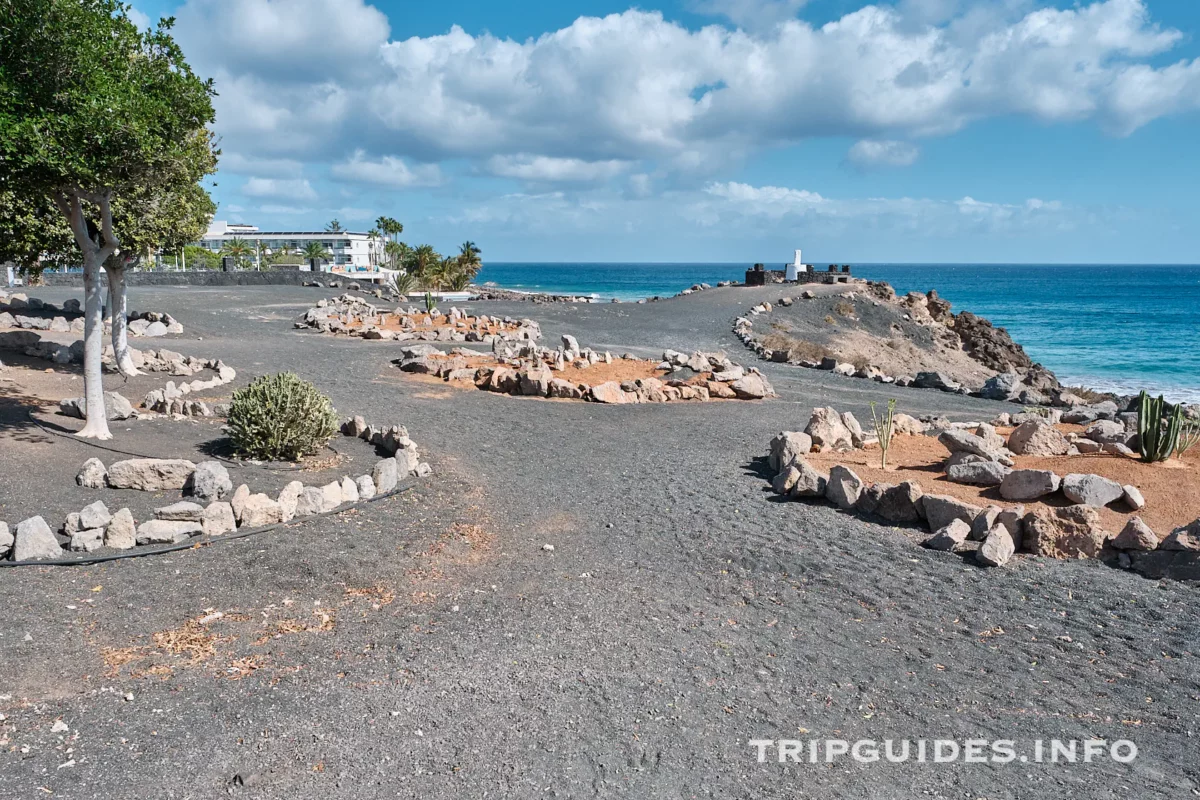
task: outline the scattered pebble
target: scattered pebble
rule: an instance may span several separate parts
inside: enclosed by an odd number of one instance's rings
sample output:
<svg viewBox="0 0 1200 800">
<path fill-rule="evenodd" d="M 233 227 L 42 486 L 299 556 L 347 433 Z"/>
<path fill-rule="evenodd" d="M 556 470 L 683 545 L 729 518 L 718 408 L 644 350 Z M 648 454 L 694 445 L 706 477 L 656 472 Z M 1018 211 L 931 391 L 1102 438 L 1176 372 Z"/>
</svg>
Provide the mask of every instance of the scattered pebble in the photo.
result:
<svg viewBox="0 0 1200 800">
<path fill-rule="evenodd" d="M 65 732 L 69 730 L 69 726 L 61 720 L 56 720 L 52 726 L 51 731 L 55 733 Z"/>
<path fill-rule="evenodd" d="M 555 548 L 552 544 L 543 544 L 542 550 L 548 552 L 553 552 Z"/>
</svg>

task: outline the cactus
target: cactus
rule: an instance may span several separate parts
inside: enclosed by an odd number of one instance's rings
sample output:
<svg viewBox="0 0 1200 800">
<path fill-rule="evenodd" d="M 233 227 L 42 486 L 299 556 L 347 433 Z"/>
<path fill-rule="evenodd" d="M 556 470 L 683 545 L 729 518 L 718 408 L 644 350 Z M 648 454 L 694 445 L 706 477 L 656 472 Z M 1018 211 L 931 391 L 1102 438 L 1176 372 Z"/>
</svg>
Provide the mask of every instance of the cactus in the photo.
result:
<svg viewBox="0 0 1200 800">
<path fill-rule="evenodd" d="M 425 294 L 425 301 L 426 311 L 432 316 L 436 306 L 435 300 L 432 294 L 427 291 Z"/>
<path fill-rule="evenodd" d="M 1143 390 L 1139 397 L 1138 423 L 1139 447 L 1142 461 L 1149 463 L 1164 461 L 1176 451 L 1183 422 L 1183 409 L 1181 405 L 1172 406 L 1166 403 L 1161 395 L 1157 399 L 1153 399 Z"/>
<path fill-rule="evenodd" d="M 881 469 L 887 469 L 887 455 L 890 448 L 894 430 L 893 422 L 896 404 L 896 399 L 889 399 L 886 412 L 880 414 L 876 414 L 876 405 L 874 401 L 870 402 L 870 407 L 875 433 L 879 443 L 881 454 Z"/>
<path fill-rule="evenodd" d="M 1181 428 L 1178 441 L 1175 450 L 1175 455 L 1182 457 L 1187 451 L 1200 442 L 1200 421 L 1193 419 L 1183 421 Z"/>
<path fill-rule="evenodd" d="M 330 400 L 319 392 L 314 385 L 289 372 L 257 378 L 246 387 L 233 393 L 228 419 L 228 432 L 237 453 L 242 456 L 262 460 L 299 460 L 302 456 L 316 453 L 334 436 L 338 428 L 338 418 Z"/>
</svg>

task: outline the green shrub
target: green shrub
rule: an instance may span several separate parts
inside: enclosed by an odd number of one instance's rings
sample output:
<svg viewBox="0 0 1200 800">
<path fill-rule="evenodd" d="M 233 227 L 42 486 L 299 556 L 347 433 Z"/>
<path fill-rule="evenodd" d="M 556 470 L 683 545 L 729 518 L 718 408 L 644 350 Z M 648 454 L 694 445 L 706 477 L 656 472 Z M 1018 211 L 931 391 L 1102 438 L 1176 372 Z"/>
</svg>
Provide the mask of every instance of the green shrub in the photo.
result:
<svg viewBox="0 0 1200 800">
<path fill-rule="evenodd" d="M 338 431 L 338 418 L 330 400 L 318 391 L 315 386 L 291 373 L 281 373 L 276 375 L 259 377 L 245 388 L 233 393 L 228 419 L 228 430 L 236 452 L 241 456 L 261 460 L 299 460 L 302 456 L 317 453 Z"/>
</svg>

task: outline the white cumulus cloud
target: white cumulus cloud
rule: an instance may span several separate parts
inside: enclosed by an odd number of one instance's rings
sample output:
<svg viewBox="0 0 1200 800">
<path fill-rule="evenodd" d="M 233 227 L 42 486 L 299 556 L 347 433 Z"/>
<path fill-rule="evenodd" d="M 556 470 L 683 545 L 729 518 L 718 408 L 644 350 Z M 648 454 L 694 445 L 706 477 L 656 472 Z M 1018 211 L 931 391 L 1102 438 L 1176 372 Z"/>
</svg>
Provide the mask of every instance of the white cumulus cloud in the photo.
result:
<svg viewBox="0 0 1200 800">
<path fill-rule="evenodd" d="M 847 161 L 861 169 L 885 166 L 896 167 L 911 166 L 919 157 L 919 148 L 911 143 L 891 140 L 881 140 L 865 139 L 857 142 L 848 150 Z"/>
<path fill-rule="evenodd" d="M 612 178 L 630 169 L 631 162 L 619 160 L 587 161 L 580 159 L 519 154 L 495 156 L 487 161 L 486 170 L 494 175 L 534 182 L 588 182 Z"/>
<path fill-rule="evenodd" d="M 314 200 L 318 195 L 307 179 L 282 179 L 251 177 L 241 188 L 242 194 L 249 197 L 300 200 Z"/>
<path fill-rule="evenodd" d="M 441 172 L 437 164 L 426 164 L 410 167 L 400 158 L 393 156 L 384 156 L 377 160 L 370 160 L 360 148 L 346 162 L 335 164 L 330 173 L 336 178 L 351 182 L 376 185 L 393 188 L 405 188 L 419 186 L 436 186 L 442 182 Z"/>
</svg>

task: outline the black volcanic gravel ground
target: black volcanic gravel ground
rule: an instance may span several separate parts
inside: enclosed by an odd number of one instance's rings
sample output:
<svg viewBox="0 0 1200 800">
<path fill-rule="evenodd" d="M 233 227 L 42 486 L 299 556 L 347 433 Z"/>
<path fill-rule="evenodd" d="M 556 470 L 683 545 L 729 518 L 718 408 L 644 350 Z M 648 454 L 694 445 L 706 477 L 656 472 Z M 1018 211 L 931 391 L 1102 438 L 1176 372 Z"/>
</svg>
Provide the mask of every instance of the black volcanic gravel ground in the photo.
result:
<svg viewBox="0 0 1200 800">
<path fill-rule="evenodd" d="M 772 433 L 802 427 L 816 403 L 865 415 L 868 401 L 897 396 L 902 411 L 988 419 L 1004 406 L 935 392 L 895 389 L 815 371 L 762 364 L 781 397 L 773 402 L 608 406 L 511 398 L 411 381 L 389 364 L 400 346 L 294 331 L 291 320 L 327 291 L 274 288 L 134 289 L 133 306 L 170 311 L 187 333 L 164 344 L 183 353 L 221 358 L 239 370 L 238 386 L 257 374 L 293 369 L 331 393 L 338 409 L 377 424 L 404 423 L 437 472 L 407 493 L 344 514 L 205 549 L 89 567 L 0 569 L 0 797 L 135 798 L 532 798 L 1180 798 L 1197 794 L 1198 606 L 1195 587 L 1143 579 L 1095 564 L 1018 559 L 1010 568 L 983 571 L 955 556 L 917 548 L 913 532 L 871 525 L 822 506 L 777 501 L 766 489 L 762 458 Z M 482 304 L 483 311 L 538 318 L 550 344 L 570 332 L 585 346 L 655 356 L 663 349 L 724 349 L 740 363 L 753 363 L 729 330 L 732 317 L 779 290 L 729 289 L 646 305 Z M 1035 739 L 1132 739 L 1141 751 L 1135 763 L 1050 764 L 759 764 L 753 739 L 1014 739 L 1025 754 Z M 90 500 L 71 479 L 92 448 L 63 439 L 32 481 L 12 442 L 29 431 L 0 429 L 0 478 L 10 525 L 43 507 L 78 508 Z M 158 440 L 135 424 L 112 444 L 137 450 Z M 61 302 L 66 290 L 43 290 L 37 296 Z"/>
</svg>

